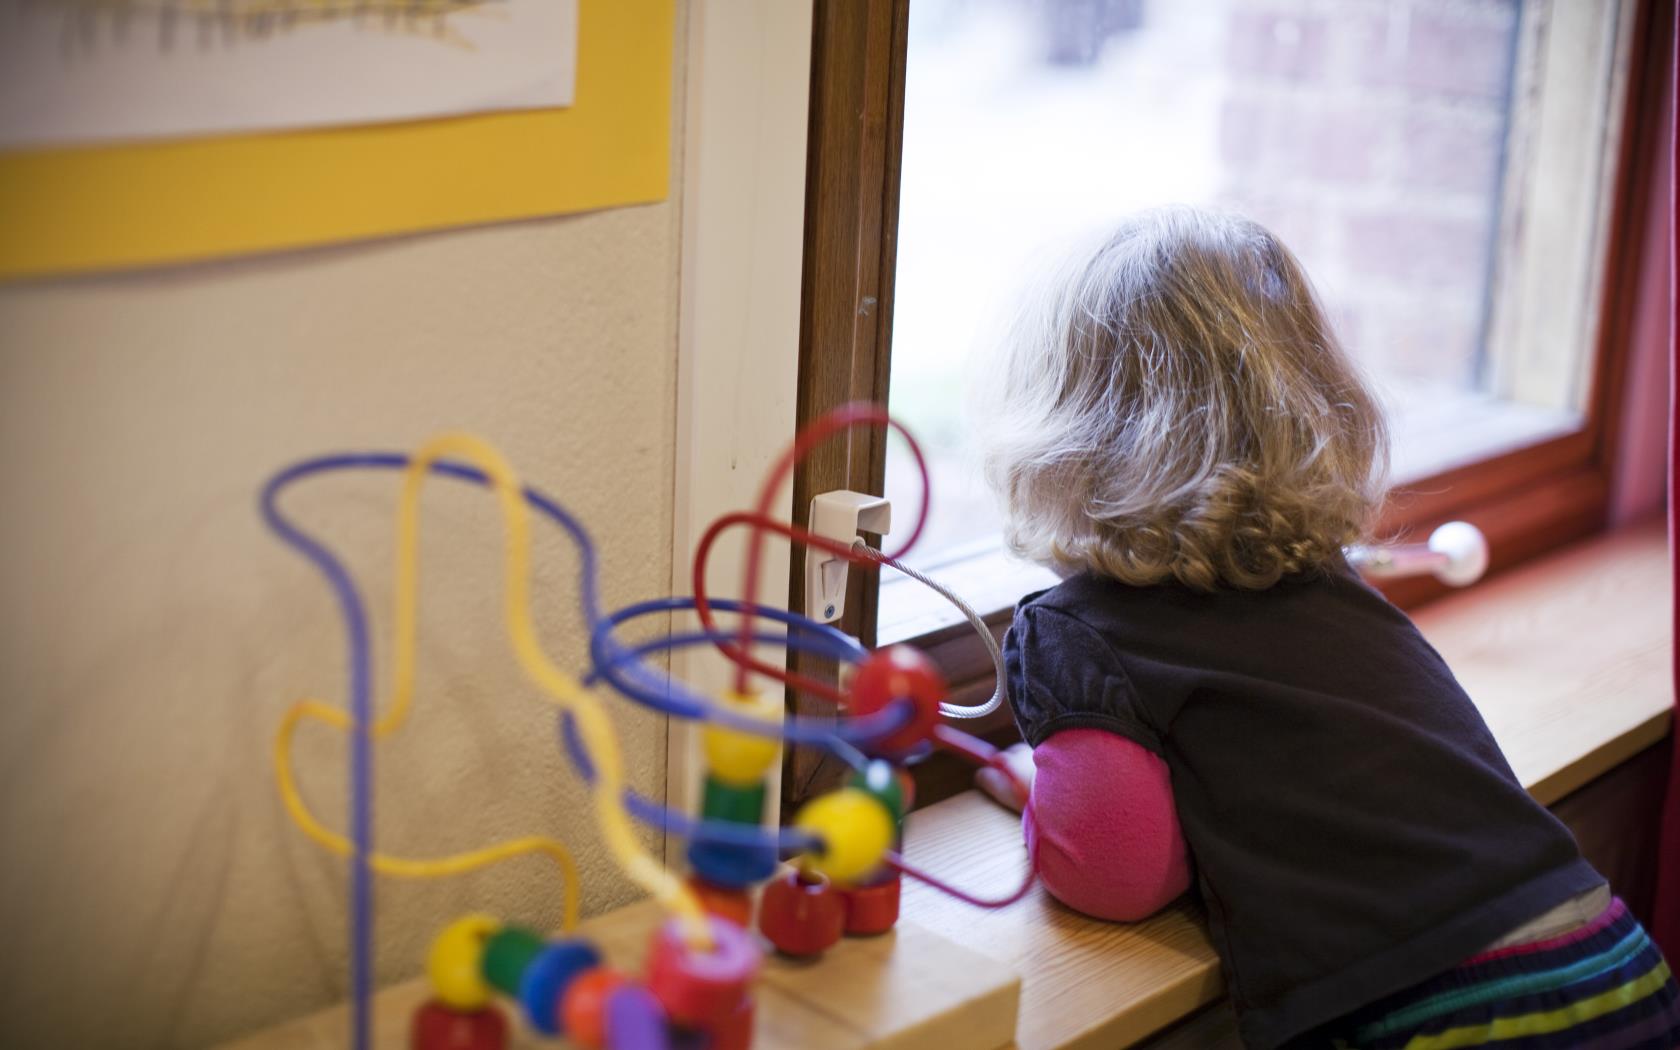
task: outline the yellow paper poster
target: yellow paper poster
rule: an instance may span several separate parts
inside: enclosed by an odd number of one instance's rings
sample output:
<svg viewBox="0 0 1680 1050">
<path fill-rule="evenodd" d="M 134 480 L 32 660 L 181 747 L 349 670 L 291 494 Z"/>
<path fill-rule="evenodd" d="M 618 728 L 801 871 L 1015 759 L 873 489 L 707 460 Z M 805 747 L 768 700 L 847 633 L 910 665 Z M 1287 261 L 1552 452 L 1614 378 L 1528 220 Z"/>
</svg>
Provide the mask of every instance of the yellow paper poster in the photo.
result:
<svg viewBox="0 0 1680 1050">
<path fill-rule="evenodd" d="M 565 33 L 553 40 L 555 68 L 541 84 L 529 75 L 479 90 L 478 102 L 412 91 L 413 113 L 499 107 L 509 111 L 366 125 L 110 145 L 15 149 L 0 154 L 0 279 L 176 262 L 660 200 L 667 194 L 674 0 L 559 0 L 562 8 L 575 4 L 575 78 L 568 77 Z M 471 5 L 451 18 L 491 18 L 496 12 L 489 4 Z M 572 104 L 563 108 L 522 109 L 554 100 L 569 86 Z M 401 104 L 401 98 L 385 91 L 381 105 Z M 429 46 L 454 47 L 450 40 L 430 40 Z M 448 29 L 451 22 L 433 22 L 434 32 Z"/>
</svg>

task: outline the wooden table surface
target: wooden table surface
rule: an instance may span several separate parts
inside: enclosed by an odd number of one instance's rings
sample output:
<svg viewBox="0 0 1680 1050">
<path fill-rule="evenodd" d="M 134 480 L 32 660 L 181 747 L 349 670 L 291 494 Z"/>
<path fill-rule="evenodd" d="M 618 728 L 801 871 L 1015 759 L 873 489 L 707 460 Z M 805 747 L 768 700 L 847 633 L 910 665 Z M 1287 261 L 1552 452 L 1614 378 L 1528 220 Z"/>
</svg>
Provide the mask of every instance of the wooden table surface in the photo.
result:
<svg viewBox="0 0 1680 1050">
<path fill-rule="evenodd" d="M 1479 706 L 1522 782 L 1547 805 L 1667 735 L 1672 711 L 1670 570 L 1663 527 L 1658 523 L 1590 542 L 1431 605 L 1415 618 Z M 1055 903 L 1041 888 L 1010 908 L 983 912 L 919 886 L 906 885 L 905 915 L 955 941 L 1011 964 L 1023 979 L 1017 1043 L 1022 1049 L 1119 1047 L 1133 1044 L 1219 997 L 1223 988 L 1217 960 L 1197 908 L 1182 902 L 1142 923 L 1123 925 L 1088 920 Z M 907 856 L 981 894 L 1002 894 L 1015 884 L 1025 857 L 1017 818 L 972 791 L 911 814 L 907 829 Z"/>
<path fill-rule="evenodd" d="M 818 961 L 768 956 L 755 988 L 755 1050 L 960 1050 L 988 1050 L 1007 1046 L 1017 1020 L 1019 979 L 1008 967 L 911 922 L 901 921 L 896 929 L 880 937 L 844 939 Z M 664 912 L 646 900 L 582 922 L 580 931 L 618 970 L 641 973 L 647 945 Z M 340 1005 L 227 1044 L 222 1050 L 332 1050 L 346 1046 L 350 1025 L 348 1005 Z M 382 989 L 373 999 L 373 1043 L 377 1050 L 404 1050 L 410 1045 L 410 1019 L 431 993 L 424 977 Z M 562 1050 L 575 1044 L 538 1035 L 524 1023 L 514 1003 L 500 1003 L 515 1024 L 509 1050 Z"/>
</svg>

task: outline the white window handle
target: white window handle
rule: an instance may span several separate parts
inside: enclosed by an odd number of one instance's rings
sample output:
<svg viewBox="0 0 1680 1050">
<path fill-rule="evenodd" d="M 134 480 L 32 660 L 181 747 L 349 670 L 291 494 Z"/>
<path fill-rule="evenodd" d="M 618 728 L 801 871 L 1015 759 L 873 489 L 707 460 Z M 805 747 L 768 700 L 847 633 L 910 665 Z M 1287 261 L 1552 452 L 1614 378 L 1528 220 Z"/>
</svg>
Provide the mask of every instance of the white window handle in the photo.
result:
<svg viewBox="0 0 1680 1050">
<path fill-rule="evenodd" d="M 883 536 L 891 529 L 891 505 L 889 499 L 848 490 L 837 490 L 819 494 L 812 499 L 807 528 L 814 534 L 849 546 L 862 531 Z M 847 560 L 822 550 L 808 547 L 806 553 L 805 586 L 806 612 L 811 619 L 826 623 L 838 620 L 843 615 L 849 564 Z"/>
<path fill-rule="evenodd" d="M 1426 544 L 1405 544 L 1386 547 L 1378 546 L 1349 547 L 1347 552 L 1350 563 L 1364 575 L 1375 578 L 1432 574 L 1449 586 L 1462 587 L 1475 582 L 1485 573 L 1489 562 L 1488 544 L 1482 531 L 1468 522 L 1456 521 L 1442 525 L 1433 532 Z"/>
</svg>

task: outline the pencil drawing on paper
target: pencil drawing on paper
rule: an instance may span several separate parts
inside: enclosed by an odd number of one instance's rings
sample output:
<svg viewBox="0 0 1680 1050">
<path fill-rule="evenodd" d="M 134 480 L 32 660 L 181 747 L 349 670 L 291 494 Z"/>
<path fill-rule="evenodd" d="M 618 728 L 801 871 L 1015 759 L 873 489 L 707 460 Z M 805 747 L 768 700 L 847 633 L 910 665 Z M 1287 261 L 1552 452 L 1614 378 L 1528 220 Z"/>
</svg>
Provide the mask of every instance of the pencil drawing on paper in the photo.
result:
<svg viewBox="0 0 1680 1050">
<path fill-rule="evenodd" d="M 0 0 L 0 149 L 105 143 L 224 134 L 244 134 L 447 117 L 486 112 L 571 106 L 576 70 L 577 0 Z"/>
<path fill-rule="evenodd" d="M 11 18 L 53 19 L 58 39 L 67 51 L 150 42 L 165 49 L 181 46 L 213 46 L 258 41 L 305 27 L 327 23 L 346 23 L 362 31 L 403 33 L 430 37 L 459 46 L 471 46 L 467 37 L 456 31 L 451 21 L 464 14 L 483 15 L 505 7 L 509 0 L 3 0 L 0 10 L 11 9 Z"/>
</svg>

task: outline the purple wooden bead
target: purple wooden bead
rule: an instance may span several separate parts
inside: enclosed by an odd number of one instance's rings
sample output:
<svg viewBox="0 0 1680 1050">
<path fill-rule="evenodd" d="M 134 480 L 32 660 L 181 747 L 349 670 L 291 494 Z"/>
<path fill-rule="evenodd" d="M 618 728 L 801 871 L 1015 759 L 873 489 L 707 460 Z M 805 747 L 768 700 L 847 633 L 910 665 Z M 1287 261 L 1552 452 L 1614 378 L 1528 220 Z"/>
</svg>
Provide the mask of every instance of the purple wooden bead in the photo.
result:
<svg viewBox="0 0 1680 1050">
<path fill-rule="evenodd" d="M 658 1000 L 642 985 L 626 984 L 613 992 L 606 1001 L 606 1035 L 608 1050 L 673 1050 L 664 1012 Z"/>
</svg>

